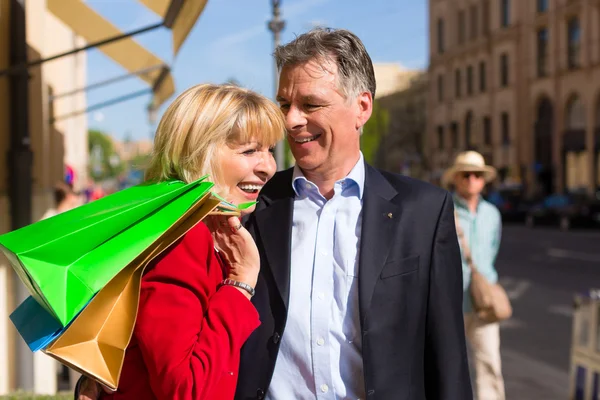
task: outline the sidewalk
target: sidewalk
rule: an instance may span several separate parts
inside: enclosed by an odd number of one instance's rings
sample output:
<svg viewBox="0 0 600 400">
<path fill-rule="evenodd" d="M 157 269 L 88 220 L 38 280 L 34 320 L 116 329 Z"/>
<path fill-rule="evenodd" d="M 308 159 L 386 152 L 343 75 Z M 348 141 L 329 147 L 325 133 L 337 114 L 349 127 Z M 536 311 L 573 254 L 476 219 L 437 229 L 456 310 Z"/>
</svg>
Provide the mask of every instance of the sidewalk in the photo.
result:
<svg viewBox="0 0 600 400">
<path fill-rule="evenodd" d="M 504 377 L 506 398 L 508 400 L 564 400 L 568 399 L 569 381 L 568 373 L 523 355 L 520 353 L 503 347 L 501 350 L 503 377 Z M 473 390 L 475 390 L 475 374 L 472 364 L 470 367 Z M 469 359 L 471 359 L 471 355 L 469 351 Z M 487 399 L 475 399 L 478 400 L 489 400 Z"/>
<path fill-rule="evenodd" d="M 504 348 L 501 350 L 503 365 L 503 372 L 504 376 L 507 400 L 536 400 L 540 399 L 549 400 L 563 400 L 568 399 L 569 381 L 568 373 L 530 358 L 512 350 Z"/>
</svg>

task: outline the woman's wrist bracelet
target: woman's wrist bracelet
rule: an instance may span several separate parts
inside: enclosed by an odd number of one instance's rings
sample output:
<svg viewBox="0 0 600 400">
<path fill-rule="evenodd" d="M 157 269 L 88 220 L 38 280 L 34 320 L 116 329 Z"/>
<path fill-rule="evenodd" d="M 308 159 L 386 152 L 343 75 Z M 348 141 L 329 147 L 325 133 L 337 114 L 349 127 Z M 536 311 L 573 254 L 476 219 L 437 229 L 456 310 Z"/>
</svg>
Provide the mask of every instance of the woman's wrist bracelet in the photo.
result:
<svg viewBox="0 0 600 400">
<path fill-rule="evenodd" d="M 220 286 L 226 285 L 235 287 L 240 288 L 246 291 L 250 294 L 251 297 L 255 295 L 255 289 L 251 286 L 243 282 L 238 281 L 231 279 L 223 279 L 225 280 L 221 281 Z"/>
</svg>

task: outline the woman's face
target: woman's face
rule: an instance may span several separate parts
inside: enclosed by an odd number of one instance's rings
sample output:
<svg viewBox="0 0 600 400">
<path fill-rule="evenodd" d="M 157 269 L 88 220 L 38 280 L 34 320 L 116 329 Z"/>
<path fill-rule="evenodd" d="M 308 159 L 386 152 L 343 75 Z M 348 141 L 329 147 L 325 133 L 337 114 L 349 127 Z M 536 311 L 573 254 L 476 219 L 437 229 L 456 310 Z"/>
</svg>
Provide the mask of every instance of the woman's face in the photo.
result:
<svg viewBox="0 0 600 400">
<path fill-rule="evenodd" d="M 220 194 L 233 204 L 237 204 L 254 201 L 257 199 L 259 192 L 267 181 L 272 177 L 276 170 L 276 164 L 272 152 L 273 148 L 268 148 L 253 140 L 249 142 L 240 142 L 230 143 L 224 146 L 220 153 L 220 164 L 221 178 L 219 184 Z M 254 207 L 244 210 L 244 214 L 254 211 Z"/>
</svg>

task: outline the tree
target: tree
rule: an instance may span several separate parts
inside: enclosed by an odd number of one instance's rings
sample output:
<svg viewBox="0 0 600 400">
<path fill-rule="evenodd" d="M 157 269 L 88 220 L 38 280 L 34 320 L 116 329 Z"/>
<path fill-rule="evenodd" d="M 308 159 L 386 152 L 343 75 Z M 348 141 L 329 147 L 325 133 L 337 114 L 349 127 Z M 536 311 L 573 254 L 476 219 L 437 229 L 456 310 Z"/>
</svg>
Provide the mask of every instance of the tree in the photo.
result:
<svg viewBox="0 0 600 400">
<path fill-rule="evenodd" d="M 370 118 L 363 127 L 363 133 L 361 137 L 361 147 L 365 160 L 372 165 L 377 165 L 376 158 L 381 141 L 388 132 L 390 118 L 388 110 L 382 108 L 378 101 L 374 101 L 372 114 Z"/>
<path fill-rule="evenodd" d="M 152 156 L 151 154 L 147 154 L 139 153 L 140 154 L 136 154 L 129 162 L 128 164 L 128 168 L 131 172 L 132 170 L 139 171 L 143 171 L 147 169 L 150 163 Z"/>
<path fill-rule="evenodd" d="M 114 148 L 113 142 L 107 134 L 97 130 L 88 130 L 88 145 L 90 164 L 90 176 L 96 181 L 115 178 L 123 172 L 125 168 L 124 164 L 120 159 Z"/>
</svg>

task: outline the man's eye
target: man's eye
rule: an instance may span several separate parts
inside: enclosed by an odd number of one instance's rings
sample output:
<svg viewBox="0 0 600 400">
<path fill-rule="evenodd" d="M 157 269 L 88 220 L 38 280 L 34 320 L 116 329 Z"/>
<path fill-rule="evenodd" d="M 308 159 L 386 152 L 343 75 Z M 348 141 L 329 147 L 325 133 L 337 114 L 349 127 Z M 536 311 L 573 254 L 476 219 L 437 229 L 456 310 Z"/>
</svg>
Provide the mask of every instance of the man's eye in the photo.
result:
<svg viewBox="0 0 600 400">
<path fill-rule="evenodd" d="M 307 104 L 304 106 L 308 109 L 313 109 L 321 107 L 319 105 L 311 104 Z"/>
<path fill-rule="evenodd" d="M 289 109 L 290 105 L 288 104 L 280 104 L 280 108 L 283 110 L 285 110 Z"/>
</svg>

